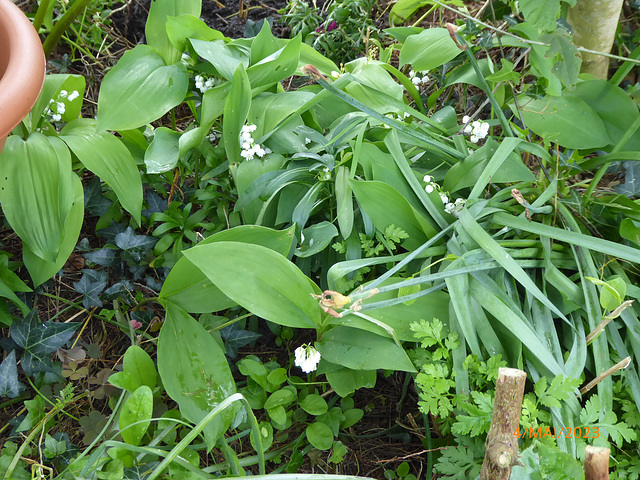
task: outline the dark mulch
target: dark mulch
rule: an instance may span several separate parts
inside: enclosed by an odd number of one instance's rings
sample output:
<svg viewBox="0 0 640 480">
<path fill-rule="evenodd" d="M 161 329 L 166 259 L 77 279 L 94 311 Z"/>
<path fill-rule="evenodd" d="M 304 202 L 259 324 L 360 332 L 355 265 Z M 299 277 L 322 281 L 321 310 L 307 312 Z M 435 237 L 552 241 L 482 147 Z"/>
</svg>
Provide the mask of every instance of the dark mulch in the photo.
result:
<svg viewBox="0 0 640 480">
<path fill-rule="evenodd" d="M 240 38 L 244 36 L 246 22 L 239 18 L 240 0 L 204 0 L 202 7 L 201 19 L 210 27 L 219 31 L 229 38 Z M 133 44 L 144 43 L 145 39 L 144 30 L 151 0 L 134 0 L 123 10 L 112 16 L 115 29 Z M 243 7 L 247 11 L 247 18 L 253 22 L 257 22 L 268 17 L 273 19 L 272 32 L 277 36 L 286 38 L 289 32 L 277 21 L 280 17 L 278 11 L 287 5 L 286 0 L 245 0 Z"/>
</svg>

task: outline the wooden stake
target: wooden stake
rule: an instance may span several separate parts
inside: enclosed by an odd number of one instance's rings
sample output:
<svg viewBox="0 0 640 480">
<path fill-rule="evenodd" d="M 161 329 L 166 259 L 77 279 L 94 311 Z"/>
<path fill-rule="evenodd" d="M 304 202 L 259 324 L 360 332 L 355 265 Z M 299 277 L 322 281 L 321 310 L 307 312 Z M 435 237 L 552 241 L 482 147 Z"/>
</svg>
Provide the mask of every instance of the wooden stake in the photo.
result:
<svg viewBox="0 0 640 480">
<path fill-rule="evenodd" d="M 500 368 L 498 378 L 496 382 L 496 392 L 491 425 L 486 442 L 486 452 L 480 475 L 480 480 L 510 480 L 512 466 L 519 464 L 518 436 L 513 435 L 519 428 L 526 377 L 525 371 L 509 368 Z"/>
<path fill-rule="evenodd" d="M 585 480 L 609 480 L 609 465 L 610 449 L 603 447 L 595 447 L 587 444 L 585 451 L 585 460 L 584 464 Z"/>
</svg>

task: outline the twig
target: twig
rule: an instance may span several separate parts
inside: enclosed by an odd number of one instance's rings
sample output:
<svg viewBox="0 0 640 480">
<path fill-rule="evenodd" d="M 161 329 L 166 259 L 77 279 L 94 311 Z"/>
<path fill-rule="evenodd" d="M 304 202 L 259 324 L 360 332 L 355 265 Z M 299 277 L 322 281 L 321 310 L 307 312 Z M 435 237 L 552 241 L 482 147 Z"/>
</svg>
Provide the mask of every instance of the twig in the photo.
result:
<svg viewBox="0 0 640 480">
<path fill-rule="evenodd" d="M 586 385 L 580 389 L 580 394 L 583 395 L 590 390 L 607 377 L 619 370 L 624 369 L 629 365 L 631 361 L 631 357 L 629 356 L 624 359 L 609 369 L 599 375 L 594 379 Z"/>
</svg>

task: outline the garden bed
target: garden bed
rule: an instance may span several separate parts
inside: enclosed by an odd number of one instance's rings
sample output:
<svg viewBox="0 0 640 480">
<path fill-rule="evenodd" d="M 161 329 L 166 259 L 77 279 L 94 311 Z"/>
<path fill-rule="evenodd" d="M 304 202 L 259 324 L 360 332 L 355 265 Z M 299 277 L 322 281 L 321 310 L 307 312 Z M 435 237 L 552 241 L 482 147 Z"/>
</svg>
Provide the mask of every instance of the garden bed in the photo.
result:
<svg viewBox="0 0 640 480">
<path fill-rule="evenodd" d="M 520 367 L 528 373 L 520 425 L 526 433 L 578 424 L 605 432 L 615 449 L 615 479 L 636 468 L 640 381 L 635 370 L 640 343 L 637 322 L 640 211 L 634 159 L 640 158 L 638 86 L 578 76 L 580 53 L 564 32 L 525 6 L 521 12 L 473 8 L 481 24 L 461 12 L 403 2 L 380 7 L 366 30 L 358 30 L 353 15 L 372 12 L 359 1 L 343 2 L 319 16 L 306 8 L 288 12 L 288 27 L 277 21 L 284 3 L 203 4 L 202 23 L 188 15 L 191 1 L 173 5 L 185 16 L 148 18 L 150 2 L 114 4 L 115 13 L 95 11 L 51 53 L 44 105 L 10 140 L 2 158 L 7 166 L 20 155 L 24 170 L 7 170 L 0 192 L 4 214 L 2 283 L 8 285 L 0 317 L 3 326 L 0 425 L 0 470 L 64 473 L 58 479 L 84 478 L 86 468 L 101 478 L 143 477 L 169 470 L 173 476 L 275 472 L 356 475 L 374 478 L 474 478 L 481 470 L 499 367 Z M 582 436 L 573 440 L 521 435 L 522 476 L 564 474 L 579 479 L 585 444 L 606 438 Z M 390 14 L 423 17 L 416 28 L 383 31 Z M 514 33 L 497 42 L 493 26 L 505 14 Z M 619 34 L 617 53 L 634 50 L 633 36 Z M 39 189 L 25 181 L 25 170 L 38 178 Z M 297 26 L 306 43 L 287 37 Z M 339 56 L 327 59 L 308 45 Z M 257 23 L 272 16 L 272 28 Z M 37 153 L 20 135 L 39 145 Z M 524 35 L 534 39 L 531 53 Z"/>
</svg>

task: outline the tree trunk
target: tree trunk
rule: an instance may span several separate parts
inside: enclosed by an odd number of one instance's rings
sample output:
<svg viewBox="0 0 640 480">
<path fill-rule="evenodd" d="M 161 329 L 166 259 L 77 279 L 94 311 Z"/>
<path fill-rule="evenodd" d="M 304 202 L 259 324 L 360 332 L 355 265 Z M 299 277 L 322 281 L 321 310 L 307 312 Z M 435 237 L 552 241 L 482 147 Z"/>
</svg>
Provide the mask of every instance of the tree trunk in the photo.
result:
<svg viewBox="0 0 640 480">
<path fill-rule="evenodd" d="M 567 15 L 567 20 L 574 32 L 573 40 L 576 45 L 587 49 L 605 53 L 610 53 L 614 40 L 622 7 L 623 0 L 578 0 L 575 6 L 569 9 Z M 599 78 L 608 79 L 609 58 L 599 55 L 582 52 L 582 63 L 581 72 L 590 73 Z"/>
</svg>

